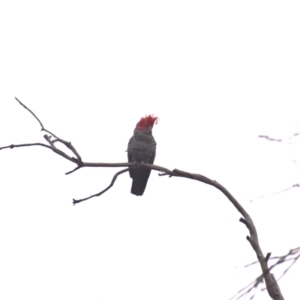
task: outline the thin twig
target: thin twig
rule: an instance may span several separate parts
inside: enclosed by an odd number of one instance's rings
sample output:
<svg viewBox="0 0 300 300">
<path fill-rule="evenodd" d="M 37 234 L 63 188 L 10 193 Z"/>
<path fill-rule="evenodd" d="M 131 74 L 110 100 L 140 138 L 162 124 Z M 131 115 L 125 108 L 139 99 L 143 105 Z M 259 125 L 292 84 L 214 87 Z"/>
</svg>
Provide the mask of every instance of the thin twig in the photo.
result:
<svg viewBox="0 0 300 300">
<path fill-rule="evenodd" d="M 252 202 L 256 200 L 268 197 L 273 196 L 277 194 L 279 194 L 287 191 L 296 187 L 300 187 L 300 184 L 295 184 L 290 187 L 284 189 L 280 191 L 275 192 L 267 195 L 261 196 L 260 197 L 249 200 L 249 202 Z"/>
<path fill-rule="evenodd" d="M 31 113 L 34 117 L 39 123 L 41 127 L 42 130 L 44 130 L 44 127 L 42 123 L 32 110 L 30 109 L 24 104 L 16 97 L 15 96 L 15 100 L 18 101 L 21 106 L 22 106 Z"/>
<path fill-rule="evenodd" d="M 74 205 L 81 202 L 88 200 L 94 197 L 97 197 L 101 195 L 111 188 L 114 184 L 114 183 L 119 175 L 128 171 L 129 171 L 130 168 L 126 168 L 126 169 L 120 171 L 115 174 L 109 186 L 100 192 L 96 194 L 89 196 L 89 197 L 77 200 L 73 199 L 73 205 Z"/>
<path fill-rule="evenodd" d="M 297 261 L 300 257 L 300 247 L 296 247 L 298 248 L 290 249 L 287 254 L 280 256 L 274 256 L 269 258 L 269 261 L 273 261 L 276 260 L 276 262 L 269 267 L 269 272 L 277 266 L 281 264 L 286 263 L 290 261 L 292 261 L 292 262 L 283 272 L 276 280 L 278 282 L 288 271 Z M 258 287 L 258 285 L 263 283 L 263 274 L 259 275 L 254 281 L 242 289 L 235 295 L 229 300 L 231 300 L 235 299 L 236 300 L 240 299 L 245 295 L 250 293 L 250 292 Z M 244 266 L 246 268 L 254 265 L 260 262 L 256 261 L 251 263 Z M 262 291 L 266 290 L 266 288 L 262 288 Z M 247 290 L 248 291 L 244 292 L 246 288 Z M 268 257 L 268 253 L 266 257 L 267 258 Z M 294 257 L 291 256 L 296 256 Z M 237 298 L 234 297 L 239 297 Z"/>
<path fill-rule="evenodd" d="M 78 167 L 76 167 L 72 170 L 68 172 L 65 173 L 65 175 L 68 175 L 76 171 L 82 167 L 76 166 Z"/>
<path fill-rule="evenodd" d="M 282 140 L 283 139 L 278 139 L 272 138 L 266 135 L 261 135 L 257 136 L 260 138 L 264 138 L 270 141 L 281 142 Z"/>
<path fill-rule="evenodd" d="M 43 131 L 47 132 L 55 137 L 57 136 L 48 130 L 46 129 L 45 129 L 44 125 L 42 123 L 39 118 L 35 115 L 35 113 L 31 110 L 16 97 L 15 96 L 15 100 L 18 101 L 21 106 L 22 106 L 31 113 L 34 117 L 39 123 L 41 127 L 41 131 Z"/>
<path fill-rule="evenodd" d="M 45 147 L 51 149 L 51 147 L 45 144 L 41 143 L 28 143 L 26 144 L 14 144 L 7 146 L 0 147 L 0 150 L 6 149 L 10 149 L 22 147 L 36 146 L 40 146 Z"/>
</svg>

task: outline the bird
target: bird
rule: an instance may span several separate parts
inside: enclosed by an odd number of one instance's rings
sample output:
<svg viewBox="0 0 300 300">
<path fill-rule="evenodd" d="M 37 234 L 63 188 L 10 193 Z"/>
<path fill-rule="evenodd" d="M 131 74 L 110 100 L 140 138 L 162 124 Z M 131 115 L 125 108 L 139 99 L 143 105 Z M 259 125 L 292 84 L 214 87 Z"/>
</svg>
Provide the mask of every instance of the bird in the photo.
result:
<svg viewBox="0 0 300 300">
<path fill-rule="evenodd" d="M 128 162 L 137 162 L 142 163 L 153 164 L 156 154 L 156 142 L 152 134 L 153 125 L 157 123 L 158 117 L 154 117 L 153 115 L 147 115 L 144 117 L 142 117 L 136 125 L 133 136 L 131 137 L 129 141 L 127 150 L 128 154 Z M 131 193 L 137 196 L 142 196 L 145 190 L 149 176 L 150 176 L 151 170 L 142 166 L 133 168 L 129 169 L 129 174 L 132 179 Z"/>
</svg>

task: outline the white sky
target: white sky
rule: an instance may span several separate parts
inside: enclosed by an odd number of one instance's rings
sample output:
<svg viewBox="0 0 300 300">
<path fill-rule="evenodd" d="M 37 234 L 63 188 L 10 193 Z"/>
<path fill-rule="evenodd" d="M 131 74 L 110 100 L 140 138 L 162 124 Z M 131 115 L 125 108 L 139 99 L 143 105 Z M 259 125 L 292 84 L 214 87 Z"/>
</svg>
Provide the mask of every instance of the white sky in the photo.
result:
<svg viewBox="0 0 300 300">
<path fill-rule="evenodd" d="M 0 145 L 45 141 L 36 120 L 14 100 L 15 95 L 35 112 L 47 128 L 60 137 L 72 142 L 86 162 L 125 162 L 127 144 L 140 117 L 152 113 L 160 118 L 153 131 L 157 144 L 156 164 L 172 169 L 176 168 L 205 175 L 223 184 L 246 208 L 256 224 L 263 252 L 280 255 L 299 245 L 299 193 L 298 189 L 250 203 L 250 199 L 274 192 L 299 182 L 300 169 L 291 160 L 300 161 L 298 139 L 293 145 L 273 143 L 257 138 L 258 134 L 268 134 L 278 138 L 287 137 L 298 131 L 300 63 L 300 11 L 298 1 L 61 1 L 2 1 L 0 5 Z M 239 221 L 240 216 L 228 200 L 218 191 L 201 183 L 178 178 L 159 177 L 153 171 L 143 198 L 130 195 L 131 180 L 127 173 L 119 178 L 112 189 L 99 198 L 72 207 L 72 198 L 78 199 L 98 192 L 107 186 L 117 169 L 83 169 L 68 176 L 64 175 L 73 165 L 44 148 L 33 147 L 1 151 L 0 229 L 0 298 L 7 300 L 27 299 L 36 300 L 135 300 L 228 299 L 261 273 L 258 266 L 245 270 L 242 266 L 255 260 L 255 255 L 246 239 L 247 231 Z M 300 299 L 299 284 L 299 262 L 279 283 L 285 299 Z M 255 299 L 269 299 L 265 292 Z"/>
</svg>

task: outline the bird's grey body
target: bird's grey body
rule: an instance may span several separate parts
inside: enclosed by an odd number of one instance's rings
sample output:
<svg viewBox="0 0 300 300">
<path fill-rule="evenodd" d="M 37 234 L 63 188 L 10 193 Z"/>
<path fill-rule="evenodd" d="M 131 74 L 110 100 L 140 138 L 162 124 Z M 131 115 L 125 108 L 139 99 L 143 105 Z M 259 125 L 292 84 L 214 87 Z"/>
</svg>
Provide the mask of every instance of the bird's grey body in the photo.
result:
<svg viewBox="0 0 300 300">
<path fill-rule="evenodd" d="M 145 130 L 139 130 L 137 127 L 134 131 L 134 134 L 129 141 L 128 148 L 128 162 L 143 162 L 149 164 L 153 164 L 155 158 L 156 150 L 156 143 L 152 135 L 152 127 L 149 127 Z M 138 196 L 143 195 L 144 191 L 146 187 L 149 176 L 150 176 L 151 170 L 140 166 L 141 167 L 132 168 L 129 172 L 132 179 L 132 183 L 131 192 L 132 193 Z"/>
</svg>

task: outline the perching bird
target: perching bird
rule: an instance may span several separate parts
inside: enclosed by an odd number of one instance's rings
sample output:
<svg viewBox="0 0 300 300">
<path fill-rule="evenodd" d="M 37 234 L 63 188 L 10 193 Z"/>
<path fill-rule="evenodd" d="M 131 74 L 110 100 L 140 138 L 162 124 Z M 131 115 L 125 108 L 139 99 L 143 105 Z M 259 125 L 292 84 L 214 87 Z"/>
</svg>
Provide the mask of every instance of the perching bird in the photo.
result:
<svg viewBox="0 0 300 300">
<path fill-rule="evenodd" d="M 132 137 L 129 141 L 128 146 L 128 162 L 143 162 L 149 164 L 153 164 L 156 152 L 156 143 L 152 135 L 152 129 L 154 124 L 158 118 L 151 115 L 141 118 L 137 124 Z M 140 166 L 141 167 L 132 168 L 129 172 L 132 182 L 131 193 L 140 196 L 144 193 L 151 170 Z"/>
</svg>

